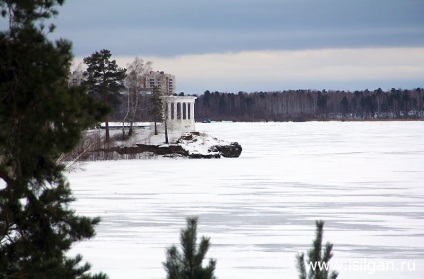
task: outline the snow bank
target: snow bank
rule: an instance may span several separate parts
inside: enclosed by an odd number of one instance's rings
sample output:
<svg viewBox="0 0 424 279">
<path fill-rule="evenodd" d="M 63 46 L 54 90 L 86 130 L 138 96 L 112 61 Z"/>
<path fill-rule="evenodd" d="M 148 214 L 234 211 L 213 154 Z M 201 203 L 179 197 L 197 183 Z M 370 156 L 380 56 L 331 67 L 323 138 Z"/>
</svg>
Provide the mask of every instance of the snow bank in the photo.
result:
<svg viewBox="0 0 424 279">
<path fill-rule="evenodd" d="M 231 158 L 235 158 L 239 157 L 242 151 L 242 147 L 236 142 L 230 142 L 218 139 L 206 133 L 193 132 L 189 132 L 182 134 L 177 132 L 168 134 L 170 144 L 165 144 L 165 138 L 164 134 L 155 135 L 148 131 L 139 130 L 128 140 L 118 142 L 118 146 L 109 150 L 114 151 L 120 154 L 133 154 L 145 152 L 150 152 L 156 155 L 176 157 L 182 156 L 190 158 L 220 158 L 221 156 Z"/>
</svg>

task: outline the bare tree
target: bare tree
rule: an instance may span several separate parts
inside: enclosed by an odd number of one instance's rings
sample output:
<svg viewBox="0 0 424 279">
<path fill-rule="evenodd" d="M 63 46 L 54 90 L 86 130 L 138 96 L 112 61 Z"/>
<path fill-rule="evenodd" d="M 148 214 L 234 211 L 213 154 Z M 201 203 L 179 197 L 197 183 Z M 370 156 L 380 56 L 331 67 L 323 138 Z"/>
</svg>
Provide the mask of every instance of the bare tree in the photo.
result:
<svg viewBox="0 0 424 279">
<path fill-rule="evenodd" d="M 163 116 L 164 128 L 165 140 L 165 144 L 169 144 L 168 133 L 168 104 L 165 102 L 162 103 L 163 109 Z M 170 96 L 172 92 L 169 92 L 168 79 L 165 75 L 161 75 L 159 79 L 161 96 Z"/>
<path fill-rule="evenodd" d="M 125 123 L 128 119 L 130 124 L 129 129 L 128 135 L 131 136 L 133 131 L 133 123 L 135 119 L 137 113 L 140 109 L 140 90 L 147 88 L 146 76 L 152 69 L 152 62 L 150 61 L 145 62 L 142 58 L 136 57 L 133 62 L 127 65 L 127 75 L 125 79 L 125 86 L 128 92 L 127 107 L 127 112 L 123 120 L 123 137 L 125 137 Z"/>
</svg>

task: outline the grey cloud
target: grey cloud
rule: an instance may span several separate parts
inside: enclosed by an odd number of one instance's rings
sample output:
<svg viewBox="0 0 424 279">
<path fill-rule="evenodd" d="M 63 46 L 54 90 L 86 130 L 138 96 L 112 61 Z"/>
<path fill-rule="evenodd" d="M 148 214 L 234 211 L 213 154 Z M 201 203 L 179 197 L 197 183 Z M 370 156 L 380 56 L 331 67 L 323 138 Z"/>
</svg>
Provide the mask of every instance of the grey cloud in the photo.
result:
<svg viewBox="0 0 424 279">
<path fill-rule="evenodd" d="M 74 47 L 76 55 L 86 55 L 100 48 L 108 48 L 123 55 L 136 55 L 142 53 L 148 55 L 177 55 L 181 54 L 268 49 L 293 49 L 390 46 L 424 46 L 424 20 L 421 13 L 424 9 L 424 1 L 420 0 L 280 0 L 216 0 L 212 1 L 186 0 L 175 1 L 165 0 L 146 1 L 74 0 L 66 2 L 57 21 L 58 31 L 55 35 L 71 39 L 74 43 Z"/>
<path fill-rule="evenodd" d="M 121 30 L 112 38 L 108 35 L 108 30 L 92 32 L 69 33 L 69 38 L 78 37 L 78 40 L 73 40 L 75 53 L 82 55 L 88 55 L 97 50 L 104 48 L 110 49 L 114 53 L 121 55 L 171 56 L 189 54 L 232 52 L 251 50 L 288 50 L 336 48 L 377 47 L 424 46 L 424 28 L 420 30 L 399 28 L 401 29 L 378 29 L 350 30 L 333 32 L 325 30 L 313 31 L 253 31 L 245 30 L 234 32 L 226 30 L 220 31 L 211 30 L 204 31 L 180 29 L 170 30 L 157 29 L 145 30 L 131 29 Z"/>
</svg>

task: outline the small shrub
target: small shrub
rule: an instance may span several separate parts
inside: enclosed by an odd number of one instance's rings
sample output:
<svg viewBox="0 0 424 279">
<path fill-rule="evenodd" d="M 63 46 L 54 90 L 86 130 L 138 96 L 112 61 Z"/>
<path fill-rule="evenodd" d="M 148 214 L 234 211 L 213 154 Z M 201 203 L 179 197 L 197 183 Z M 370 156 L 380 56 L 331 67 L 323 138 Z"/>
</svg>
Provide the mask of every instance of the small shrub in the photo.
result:
<svg viewBox="0 0 424 279">
<path fill-rule="evenodd" d="M 333 256 L 332 251 L 333 244 L 327 242 L 323 251 L 322 250 L 323 231 L 324 223 L 323 221 L 316 221 L 316 237 L 312 244 L 312 248 L 307 252 L 308 258 L 305 265 L 304 253 L 299 254 L 296 256 L 297 260 L 299 275 L 299 279 L 337 279 L 338 273 L 334 271 L 330 273 L 328 268 L 329 266 L 329 262 Z"/>
<path fill-rule="evenodd" d="M 212 259 L 209 260 L 209 264 L 204 268 L 202 264 L 210 245 L 209 238 L 202 237 L 198 246 L 197 243 L 197 227 L 198 217 L 189 217 L 187 220 L 187 225 L 186 229 L 181 230 L 180 237 L 182 252 L 179 251 L 176 246 L 172 246 L 166 250 L 166 260 L 163 264 L 167 274 L 167 279 L 215 279 L 214 272 L 216 264 L 216 260 Z"/>
</svg>

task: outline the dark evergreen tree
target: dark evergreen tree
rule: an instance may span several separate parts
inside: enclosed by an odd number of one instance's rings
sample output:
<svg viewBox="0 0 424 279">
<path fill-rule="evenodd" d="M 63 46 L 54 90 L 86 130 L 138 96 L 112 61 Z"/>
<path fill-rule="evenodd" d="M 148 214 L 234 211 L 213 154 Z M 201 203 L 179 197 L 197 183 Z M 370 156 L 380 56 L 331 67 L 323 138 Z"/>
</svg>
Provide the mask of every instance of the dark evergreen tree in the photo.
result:
<svg viewBox="0 0 424 279">
<path fill-rule="evenodd" d="M 313 242 L 312 247 L 307 253 L 308 259 L 305 264 L 304 254 L 302 253 L 296 256 L 297 260 L 297 264 L 299 273 L 299 279 L 337 279 L 338 273 L 334 271 L 330 273 L 328 269 L 329 265 L 329 262 L 333 256 L 332 251 L 333 246 L 331 243 L 327 242 L 323 251 L 322 247 L 324 221 L 316 221 L 316 236 Z"/>
<path fill-rule="evenodd" d="M 202 265 L 210 245 L 209 238 L 202 237 L 200 242 L 197 246 L 197 227 L 198 217 L 193 217 L 191 218 L 187 218 L 187 228 L 182 230 L 180 236 L 180 241 L 182 248 L 182 252 L 178 251 L 177 247 L 173 246 L 167 249 L 166 256 L 166 261 L 163 265 L 167 273 L 167 279 L 212 279 L 217 278 L 213 275 L 216 265 L 216 260 L 210 258 L 208 266 L 204 267 Z"/>
<path fill-rule="evenodd" d="M 87 86 L 91 95 L 96 96 L 104 101 L 105 104 L 110 105 L 113 101 L 120 100 L 117 96 L 121 90 L 125 90 L 124 82 L 126 75 L 126 69 L 119 68 L 115 60 L 111 60 L 112 53 L 107 49 L 103 49 L 98 52 L 94 52 L 91 56 L 83 58 L 84 63 L 88 66 L 86 72 L 84 72 L 84 80 L 83 84 Z M 109 129 L 109 117 L 107 116 L 105 120 L 106 130 L 106 134 L 105 139 L 108 143 L 110 138 Z"/>
<path fill-rule="evenodd" d="M 163 107 L 162 94 L 158 87 L 156 85 L 153 89 L 151 101 L 152 103 L 151 115 L 152 114 L 154 118 L 154 134 L 157 135 L 158 133 L 157 126 L 157 122 L 159 122 L 163 121 Z"/>
<path fill-rule="evenodd" d="M 209 118 L 216 121 L 228 120 L 237 121 L 265 121 L 269 120 L 278 121 L 295 121 L 323 119 L 339 119 L 348 118 L 357 120 L 369 118 L 382 119 L 398 118 L 408 116 L 416 119 L 424 117 L 422 92 L 421 88 L 410 90 L 398 90 L 393 88 L 390 92 L 385 92 L 379 88 L 372 91 L 367 90 L 351 92 L 347 91 L 340 91 L 292 90 L 272 92 L 258 92 L 246 93 L 241 91 L 237 94 L 231 93 L 216 92 L 211 93 L 208 91 L 197 97 L 195 117 L 199 119 Z"/>
<path fill-rule="evenodd" d="M 347 96 L 344 96 L 341 102 L 342 110 L 343 115 L 346 116 L 346 115 L 349 111 L 349 102 L 347 98 L 345 97 Z"/>
<path fill-rule="evenodd" d="M 320 92 L 319 91 L 317 97 L 317 101 L 318 113 L 320 114 L 322 118 L 326 118 L 327 110 L 327 97 L 324 91 L 324 94 L 323 94 Z"/>
<path fill-rule="evenodd" d="M 10 1 L 0 0 L 0 8 L 2 17 L 9 20 L 9 29 L 0 32 L 0 278 L 107 278 L 103 273 L 93 276 L 86 274 L 90 267 L 88 263 L 81 265 L 81 256 L 67 257 L 66 253 L 74 242 L 93 237 L 95 233 L 94 227 L 100 219 L 77 216 L 73 210 L 69 209 L 69 203 L 74 200 L 69 186 L 62 173 L 64 167 L 56 161 L 61 154 L 72 150 L 78 142 L 84 129 L 100 120 L 108 112 L 107 108 L 88 96 L 82 87 L 68 87 L 69 66 L 72 60 L 71 43 L 65 40 L 51 42 L 47 38 L 41 21 L 57 14 L 55 7 L 64 3 L 60 0 L 35 1 L 31 0 Z M 53 25 L 48 30 L 53 31 Z"/>
</svg>

